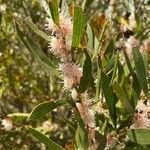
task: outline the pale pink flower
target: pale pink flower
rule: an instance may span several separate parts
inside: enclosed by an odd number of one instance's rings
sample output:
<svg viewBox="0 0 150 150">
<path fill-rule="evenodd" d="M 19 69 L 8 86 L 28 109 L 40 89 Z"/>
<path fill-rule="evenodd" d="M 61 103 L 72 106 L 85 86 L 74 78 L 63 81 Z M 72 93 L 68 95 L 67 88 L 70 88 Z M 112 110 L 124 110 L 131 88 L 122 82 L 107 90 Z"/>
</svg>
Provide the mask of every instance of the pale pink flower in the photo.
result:
<svg viewBox="0 0 150 150">
<path fill-rule="evenodd" d="M 53 53 L 57 55 L 57 54 L 61 53 L 62 49 L 68 49 L 66 47 L 66 43 L 65 45 L 63 38 L 59 38 L 53 37 L 51 39 L 50 46 L 48 46 L 52 49 L 50 49 Z"/>
<path fill-rule="evenodd" d="M 71 18 L 68 13 L 67 13 L 64 11 L 60 13 L 60 26 L 61 30 L 60 33 L 64 36 L 71 36 L 72 34 L 73 24 L 71 20 Z"/>
<path fill-rule="evenodd" d="M 134 122 L 133 127 L 135 128 L 148 127 L 149 127 L 150 123 L 149 119 L 147 119 L 144 115 L 139 113 L 135 113 L 134 116 Z"/>
<path fill-rule="evenodd" d="M 136 106 L 136 111 L 137 109 L 139 113 L 140 112 L 146 113 L 147 111 L 147 105 L 144 104 L 143 100 L 139 100 Z"/>
<path fill-rule="evenodd" d="M 71 88 L 72 86 L 78 84 L 80 81 L 81 75 L 82 77 L 82 72 L 80 68 L 75 64 L 74 63 L 70 63 L 66 62 L 67 63 L 64 63 L 60 65 L 60 69 L 62 72 L 64 76 L 64 87 L 67 89 Z"/>
<path fill-rule="evenodd" d="M 150 106 L 148 102 L 147 103 L 146 105 L 141 99 L 140 101 L 138 101 L 136 108 L 137 112 L 135 113 L 133 118 L 134 124 L 132 126 L 133 128 L 146 127 L 150 127 L 150 120 L 149 118 Z"/>
<path fill-rule="evenodd" d="M 91 108 L 91 101 L 88 99 L 82 99 L 81 97 L 81 101 L 83 102 L 79 103 L 76 103 L 76 105 L 80 113 L 81 117 L 83 120 L 86 126 L 88 126 L 90 128 L 95 128 L 95 119 L 93 110 Z"/>
<path fill-rule="evenodd" d="M 49 47 L 51 52 L 56 56 L 60 58 L 64 61 L 67 60 L 71 60 L 71 56 L 69 52 L 70 48 L 69 46 L 68 48 L 68 44 L 67 46 L 63 38 L 59 37 L 60 38 L 53 37 L 52 36 L 51 41 L 48 47 Z"/>
<path fill-rule="evenodd" d="M 75 84 L 73 79 L 72 78 L 64 77 L 64 89 L 67 89 L 65 90 L 70 89 L 75 85 L 73 84 Z"/>
<path fill-rule="evenodd" d="M 59 29 L 59 27 L 55 24 L 53 20 L 49 18 L 46 18 L 46 22 L 47 22 L 45 25 L 46 28 L 44 29 L 52 31 L 53 32 L 57 32 Z"/>
<path fill-rule="evenodd" d="M 97 149 L 99 143 L 96 141 L 95 136 L 95 132 L 97 129 L 95 123 L 95 118 L 94 113 L 92 109 L 92 105 L 91 101 L 88 97 L 87 92 L 83 92 L 85 93 L 81 93 L 80 92 L 79 97 L 81 101 L 80 103 L 76 103 L 76 106 L 78 110 L 80 113 L 82 119 L 85 125 L 88 130 L 88 137 L 90 146 L 88 150 L 93 150 Z"/>
<path fill-rule="evenodd" d="M 62 11 L 59 16 L 59 26 L 58 26 L 54 23 L 52 19 L 47 19 L 47 22 L 49 22 L 45 25 L 47 30 L 49 30 L 56 33 L 58 36 L 64 36 L 62 37 L 71 36 L 72 34 L 73 25 L 72 23 L 70 15 L 66 11 Z"/>
</svg>

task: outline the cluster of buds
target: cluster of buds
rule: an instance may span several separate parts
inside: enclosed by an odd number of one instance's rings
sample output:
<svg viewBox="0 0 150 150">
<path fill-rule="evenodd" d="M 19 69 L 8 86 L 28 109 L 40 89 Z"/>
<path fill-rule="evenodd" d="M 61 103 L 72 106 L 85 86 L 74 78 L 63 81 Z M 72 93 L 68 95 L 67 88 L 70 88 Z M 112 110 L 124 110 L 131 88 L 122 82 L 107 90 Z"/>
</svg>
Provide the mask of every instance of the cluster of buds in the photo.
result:
<svg viewBox="0 0 150 150">
<path fill-rule="evenodd" d="M 144 102 L 141 100 L 139 101 L 138 102 L 138 103 L 136 107 L 136 111 L 134 115 L 133 122 L 134 120 L 134 124 L 131 126 L 134 128 L 141 128 L 150 127 L 150 117 L 149 119 L 150 111 L 150 103 L 148 102 Z"/>
<path fill-rule="evenodd" d="M 73 26 L 70 15 L 66 11 L 62 11 L 59 16 L 59 25 L 56 25 L 53 21 L 52 19 L 47 19 L 47 22 L 49 22 L 45 25 L 47 30 L 49 30 L 52 34 L 51 43 L 50 41 L 48 48 L 49 46 L 50 51 L 57 57 L 60 58 L 61 61 L 60 68 L 59 68 L 63 75 L 64 79 L 64 89 L 69 90 L 74 86 L 80 82 L 80 79 L 82 75 L 82 71 L 81 70 L 72 60 L 71 47 L 71 43 Z"/>
</svg>

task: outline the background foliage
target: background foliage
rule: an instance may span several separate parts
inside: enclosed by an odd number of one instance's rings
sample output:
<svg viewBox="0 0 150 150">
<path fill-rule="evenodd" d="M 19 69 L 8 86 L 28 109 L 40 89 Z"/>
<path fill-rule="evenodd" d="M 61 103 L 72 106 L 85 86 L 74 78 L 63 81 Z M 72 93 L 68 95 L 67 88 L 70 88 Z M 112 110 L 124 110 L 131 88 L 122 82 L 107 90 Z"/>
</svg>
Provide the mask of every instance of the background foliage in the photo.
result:
<svg viewBox="0 0 150 150">
<path fill-rule="evenodd" d="M 59 64 L 59 59 L 54 57 L 49 51 L 47 47 L 50 39 L 46 35 L 50 34 L 45 29 L 45 19 L 48 15 L 41 4 L 44 1 L 32 0 L 0 0 L 0 122 L 0 149 L 24 149 L 46 149 L 50 147 L 54 149 L 62 149 L 62 147 L 70 149 L 76 148 L 81 149 L 85 149 L 89 146 L 86 141 L 87 134 L 85 128 L 82 126 L 83 122 L 75 107 L 70 93 L 62 90 L 63 85 L 61 77 L 59 73 L 56 69 L 51 69 Z M 132 119 L 138 99 L 149 99 L 149 71 L 148 50 L 141 54 L 137 48 L 133 48 L 133 59 L 130 59 L 125 50 L 119 44 L 119 40 L 123 38 L 123 41 L 127 41 L 132 34 L 142 43 L 144 40 L 149 39 L 150 22 L 149 9 L 150 1 L 146 0 L 132 1 L 125 0 L 111 1 L 107 0 L 97 1 L 75 1 L 70 0 L 66 1 L 58 1 L 60 11 L 64 9 L 66 2 L 70 9 L 75 6 L 80 6 L 82 3 L 82 12 L 79 7 L 75 9 L 77 16 L 74 16 L 74 32 L 79 34 L 73 34 L 73 41 L 72 48 L 75 52 L 74 56 L 77 62 L 83 66 L 83 77 L 79 86 L 78 91 L 82 93 L 87 89 L 90 97 L 94 97 L 93 103 L 93 109 L 98 109 L 97 103 L 101 94 L 101 100 L 105 99 L 103 106 L 106 112 L 102 115 L 95 111 L 96 126 L 99 127 L 99 131 L 96 135 L 101 144 L 98 149 L 104 149 L 107 143 L 106 134 L 107 132 L 117 139 L 116 149 L 149 149 L 150 141 L 145 140 L 149 135 L 142 141 L 141 140 L 145 133 L 149 133 L 149 129 L 140 129 L 133 131 L 138 137 L 136 142 L 133 136 L 130 130 L 128 134 L 130 141 L 126 142 L 125 137 L 127 134 L 127 128 L 132 125 Z M 135 14 L 136 27 L 133 31 L 129 30 L 125 31 L 120 30 L 120 26 L 126 26 L 129 22 L 129 17 L 131 12 Z M 27 49 L 22 40 L 24 35 L 32 38 L 37 44 L 40 49 L 37 49 L 39 55 L 35 55 L 36 46 L 31 42 L 32 47 Z M 10 118 L 13 122 L 13 129 L 7 132 L 2 124 L 3 119 Z M 46 146 L 38 142 L 29 132 L 30 132 L 36 137 L 41 137 L 40 141 L 47 145 Z M 57 22 L 57 13 L 53 19 Z M 53 62 L 53 66 L 47 57 Z M 122 65 L 121 61 L 127 62 Z M 54 6 L 52 4 L 51 12 Z M 141 97 L 142 90 L 144 93 Z M 58 145 L 52 142 L 55 141 Z M 46 134 L 48 138 L 44 136 Z"/>
</svg>

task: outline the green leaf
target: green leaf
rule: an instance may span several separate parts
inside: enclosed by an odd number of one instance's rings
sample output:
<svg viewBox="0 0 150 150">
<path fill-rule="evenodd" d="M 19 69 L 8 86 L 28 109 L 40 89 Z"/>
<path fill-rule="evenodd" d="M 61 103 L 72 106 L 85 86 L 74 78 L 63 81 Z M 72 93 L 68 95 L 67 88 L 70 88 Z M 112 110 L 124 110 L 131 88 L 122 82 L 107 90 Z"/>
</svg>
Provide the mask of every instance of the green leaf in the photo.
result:
<svg viewBox="0 0 150 150">
<path fill-rule="evenodd" d="M 82 10 L 82 8 L 77 6 L 74 7 L 73 23 L 73 34 L 72 43 L 72 47 L 78 47 L 79 44 L 81 40 L 84 28 L 84 20 L 85 22 L 84 17 Z"/>
<path fill-rule="evenodd" d="M 121 85 L 122 85 L 125 78 L 124 70 L 123 66 L 119 60 L 118 65 L 118 81 L 117 82 Z"/>
<path fill-rule="evenodd" d="M 136 33 L 139 33 L 141 30 L 141 18 L 136 12 L 135 14 L 136 26 Z"/>
<path fill-rule="evenodd" d="M 134 96 L 135 99 L 135 94 L 138 99 L 140 98 L 141 91 L 141 87 L 137 76 L 136 75 L 133 79 L 133 86 L 132 84 L 133 91 L 132 93 Z"/>
<path fill-rule="evenodd" d="M 51 102 L 44 102 L 36 106 L 32 111 L 29 118 L 32 119 L 38 119 L 42 117 L 51 111 L 56 108 L 64 105 L 68 103 L 67 102 L 66 100 L 57 100 L 59 101 Z"/>
<path fill-rule="evenodd" d="M 106 56 L 108 54 L 112 55 L 115 48 L 114 39 L 110 39 L 110 42 L 109 40 L 105 50 L 104 55 Z"/>
<path fill-rule="evenodd" d="M 110 85 L 110 81 L 108 77 L 107 78 L 107 74 L 106 76 L 103 72 L 101 72 L 102 78 L 102 87 L 105 98 L 107 103 L 110 115 L 113 123 L 116 128 L 116 103 L 114 98 L 112 89 Z"/>
<path fill-rule="evenodd" d="M 52 61 L 48 58 L 44 52 L 39 48 L 33 39 L 28 36 L 28 35 L 24 33 L 19 29 L 19 26 L 16 22 L 16 29 L 18 34 L 20 38 L 24 44 L 28 49 L 30 52 L 39 63 L 42 66 L 44 66 L 42 67 L 47 69 L 45 70 L 51 70 L 51 73 L 57 75 L 59 74 L 57 70 L 53 68 L 56 68 Z"/>
<path fill-rule="evenodd" d="M 136 129 L 130 129 L 127 131 L 128 137 L 129 135 L 130 140 L 141 145 L 150 145 L 150 129 L 148 128 L 143 129 L 145 128 L 138 128 Z"/>
<path fill-rule="evenodd" d="M 6 116 L 11 117 L 29 117 L 30 114 L 28 113 L 11 113 L 13 114 L 9 114 Z"/>
<path fill-rule="evenodd" d="M 85 127 L 85 125 L 83 119 L 82 120 L 81 115 L 77 108 L 74 108 L 73 111 L 73 115 L 75 120 L 77 120 L 77 121 L 80 126 L 80 127 L 84 129 Z"/>
<path fill-rule="evenodd" d="M 50 36 L 49 36 L 42 31 L 37 28 L 37 27 L 32 21 L 30 17 L 27 17 L 25 21 L 27 25 L 28 25 L 31 30 L 33 30 L 33 32 L 34 32 L 41 37 L 46 40 L 50 42 L 51 40 Z"/>
<path fill-rule="evenodd" d="M 63 147 L 62 147 L 50 139 L 40 132 L 30 127 L 28 127 L 30 132 L 31 132 L 34 137 L 35 137 L 41 142 L 46 145 L 49 150 L 63 150 Z"/>
<path fill-rule="evenodd" d="M 101 48 L 101 42 L 103 38 L 103 36 L 106 30 L 107 24 L 109 22 L 106 21 L 103 26 L 102 31 L 98 40 L 99 41 L 99 45 L 97 49 L 96 51 L 95 49 L 93 56 L 92 55 L 92 60 L 96 57 L 99 52 Z"/>
<path fill-rule="evenodd" d="M 88 40 L 88 44 L 87 44 L 89 49 L 92 50 L 94 46 L 93 43 L 94 45 L 94 38 L 92 30 L 89 24 L 87 24 L 87 29 L 86 29 Z"/>
<path fill-rule="evenodd" d="M 62 120 L 66 123 L 74 130 L 76 129 L 76 125 L 75 122 L 72 122 L 68 119 L 64 117 L 63 118 Z"/>
<path fill-rule="evenodd" d="M 6 88 L 3 83 L 2 86 L 0 88 L 0 99 L 2 97 L 3 93 L 6 89 Z"/>
<path fill-rule="evenodd" d="M 88 149 L 89 144 L 88 141 L 88 135 L 86 129 L 85 131 L 85 127 L 84 129 L 79 126 L 78 127 L 76 131 L 75 139 L 77 148 L 79 150 L 84 150 Z"/>
<path fill-rule="evenodd" d="M 73 122 L 72 122 L 68 119 L 64 117 L 64 118 L 61 119 L 62 121 L 66 123 L 68 127 L 70 132 L 71 132 L 72 135 L 75 135 L 76 131 L 76 124 Z"/>
<path fill-rule="evenodd" d="M 51 14 L 51 16 L 55 24 L 59 26 L 59 18 L 58 5 L 58 0 L 50 0 L 49 3 L 50 10 Z"/>
<path fill-rule="evenodd" d="M 99 132 L 100 131 L 95 131 L 95 137 L 97 138 L 95 138 L 98 142 L 99 144 L 97 150 L 105 150 L 107 141 L 106 142 L 106 137 Z"/>
<path fill-rule="evenodd" d="M 128 116 L 125 120 L 121 121 L 120 125 L 117 129 L 118 133 L 120 129 L 121 130 L 132 125 L 133 115 L 129 115 L 131 116 Z"/>
<path fill-rule="evenodd" d="M 112 55 L 112 57 L 110 58 L 106 58 L 109 60 L 106 60 L 106 63 L 104 59 L 103 61 L 103 68 L 106 70 L 107 74 L 108 74 L 113 71 L 115 63 L 115 59 L 116 61 L 115 56 L 116 55 Z M 107 63 L 107 61 L 108 61 L 108 62 Z"/>
<path fill-rule="evenodd" d="M 136 73 L 140 84 L 142 89 L 143 89 L 144 92 L 147 97 L 148 97 L 148 88 L 146 76 L 146 71 L 143 59 L 141 54 L 138 48 L 134 48 L 132 49 L 133 51 L 133 58 L 134 60 Z"/>
<path fill-rule="evenodd" d="M 121 102 L 122 106 L 130 113 L 133 113 L 133 109 L 131 105 L 130 104 L 129 99 L 126 93 L 125 94 L 125 90 L 122 88 L 116 83 L 113 85 L 113 88 L 117 96 Z"/>
<path fill-rule="evenodd" d="M 84 62 L 83 71 L 83 75 L 80 80 L 79 88 L 77 89 L 79 93 L 85 92 L 85 91 L 88 87 L 92 79 L 92 66 L 91 59 L 88 53 L 85 51 L 86 58 Z"/>
<path fill-rule="evenodd" d="M 118 53 L 115 59 L 115 63 L 114 64 L 112 77 L 110 83 L 110 85 L 112 85 L 114 80 L 116 76 L 117 69 L 118 67 L 119 56 Z"/>
<path fill-rule="evenodd" d="M 123 47 L 123 51 L 127 65 L 130 72 L 133 78 L 135 77 L 135 73 L 134 72 L 131 64 L 128 56 L 125 49 Z"/>
</svg>

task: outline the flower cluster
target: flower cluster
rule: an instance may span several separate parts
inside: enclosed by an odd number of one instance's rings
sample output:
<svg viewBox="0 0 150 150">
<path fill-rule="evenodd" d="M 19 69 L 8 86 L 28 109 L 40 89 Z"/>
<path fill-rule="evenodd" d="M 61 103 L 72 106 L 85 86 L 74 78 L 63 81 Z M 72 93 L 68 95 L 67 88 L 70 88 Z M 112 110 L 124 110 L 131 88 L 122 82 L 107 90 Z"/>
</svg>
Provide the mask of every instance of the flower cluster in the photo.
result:
<svg viewBox="0 0 150 150">
<path fill-rule="evenodd" d="M 87 94 L 86 92 L 84 93 L 79 95 L 79 96 L 81 100 L 81 102 L 80 103 L 76 103 L 76 106 L 79 112 L 80 112 L 81 118 L 82 118 L 85 125 L 88 129 L 88 137 L 90 144 L 89 150 L 93 150 L 97 149 L 98 143 L 96 139 L 95 138 L 95 132 L 97 129 L 96 125 L 95 124 L 95 120 L 94 113 L 92 109 L 92 106 L 91 99 L 89 99 Z"/>
<path fill-rule="evenodd" d="M 146 103 L 141 100 L 139 101 L 138 102 L 138 103 L 136 107 L 136 111 L 134 115 L 134 119 L 132 120 L 134 120 L 134 124 L 131 126 L 134 128 L 150 127 L 150 121 L 149 117 L 150 109 L 150 103 L 148 102 L 146 102 Z"/>
<path fill-rule="evenodd" d="M 50 50 L 56 57 L 60 58 L 61 62 L 60 66 L 59 68 L 63 75 L 64 79 L 64 88 L 68 90 L 72 88 L 72 87 L 80 82 L 80 79 L 82 75 L 82 72 L 80 68 L 73 62 L 72 61 L 71 46 L 71 42 L 73 26 L 71 19 L 71 18 L 67 12 L 66 11 L 62 11 L 59 16 L 59 25 L 56 25 L 53 21 L 52 19 L 47 19 L 47 22 L 49 22 L 45 25 L 47 30 L 51 31 L 52 35 L 51 41 L 48 46 Z"/>
<path fill-rule="evenodd" d="M 64 86 L 66 89 L 70 89 L 72 88 L 74 84 L 76 84 L 80 82 L 80 79 L 82 75 L 82 71 L 81 70 L 76 64 L 72 63 L 71 63 L 65 62 L 67 63 L 64 63 L 60 65 L 60 69 L 62 72 L 64 76 Z"/>
<path fill-rule="evenodd" d="M 46 26 L 46 30 L 48 30 L 52 31 L 52 32 L 57 34 L 57 36 L 70 37 L 72 34 L 72 25 L 73 27 L 71 19 L 72 18 L 68 15 L 70 14 L 65 11 L 62 11 L 59 15 L 59 26 L 54 23 L 52 19 L 47 19 L 47 23 L 48 22 L 45 26 Z"/>
<path fill-rule="evenodd" d="M 59 25 L 55 24 L 52 19 L 47 19 L 48 23 L 45 25 L 47 30 L 51 31 L 51 37 L 52 35 L 51 41 L 49 44 L 49 48 L 52 53 L 57 57 L 60 58 L 61 62 L 59 66 L 59 69 L 62 73 L 64 80 L 64 89 L 69 90 L 72 92 L 72 98 L 75 100 L 79 98 L 81 102 L 80 103 L 76 103 L 76 106 L 83 120 L 85 125 L 88 129 L 88 137 L 91 144 L 90 149 L 90 150 L 95 149 L 96 149 L 97 145 L 97 141 L 95 139 L 95 132 L 96 128 L 95 123 L 94 113 L 91 108 L 91 103 L 89 98 L 88 97 L 86 92 L 82 93 L 78 93 L 74 87 L 81 82 L 80 81 L 80 80 L 82 76 L 82 69 L 76 64 L 72 61 L 71 45 L 72 33 L 72 24 L 71 17 L 64 11 L 60 13 L 59 20 Z"/>
<path fill-rule="evenodd" d="M 90 128 L 94 128 L 95 126 L 94 114 L 92 110 L 90 108 L 88 100 L 85 101 L 81 103 L 76 103 L 76 105 L 81 115 L 81 117 L 83 120 L 86 126 L 88 126 Z"/>
</svg>

